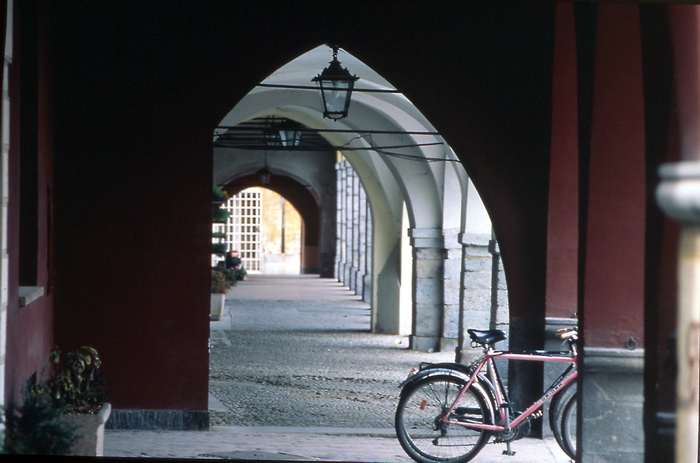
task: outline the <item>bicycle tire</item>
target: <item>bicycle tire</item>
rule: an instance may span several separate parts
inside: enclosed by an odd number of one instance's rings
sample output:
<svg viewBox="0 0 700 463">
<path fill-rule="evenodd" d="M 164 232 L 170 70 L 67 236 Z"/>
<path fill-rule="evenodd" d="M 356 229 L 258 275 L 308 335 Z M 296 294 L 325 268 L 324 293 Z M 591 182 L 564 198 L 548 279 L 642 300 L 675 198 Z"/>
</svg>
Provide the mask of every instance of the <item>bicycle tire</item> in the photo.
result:
<svg viewBox="0 0 700 463">
<path fill-rule="evenodd" d="M 577 395 L 573 394 L 565 405 L 561 417 L 561 427 L 562 443 L 560 443 L 565 453 L 571 458 L 575 460 L 577 452 Z"/>
<path fill-rule="evenodd" d="M 398 440 L 406 453 L 418 463 L 461 463 L 469 461 L 477 455 L 486 444 L 491 436 L 490 432 L 457 425 L 439 423 L 438 420 L 452 404 L 466 383 L 464 380 L 448 375 L 437 375 L 425 378 L 405 387 L 398 404 L 395 417 L 395 427 Z M 492 422 L 492 406 L 482 391 L 472 385 L 467 391 L 456 409 L 460 419 L 489 424 Z"/>
<path fill-rule="evenodd" d="M 563 439 L 561 429 L 561 420 L 563 411 L 566 404 L 570 401 L 571 397 L 576 395 L 577 391 L 577 380 L 574 380 L 562 388 L 562 390 L 557 393 L 552 400 L 549 407 L 549 421 L 551 430 L 557 442 L 562 449 L 564 448 Z"/>
</svg>

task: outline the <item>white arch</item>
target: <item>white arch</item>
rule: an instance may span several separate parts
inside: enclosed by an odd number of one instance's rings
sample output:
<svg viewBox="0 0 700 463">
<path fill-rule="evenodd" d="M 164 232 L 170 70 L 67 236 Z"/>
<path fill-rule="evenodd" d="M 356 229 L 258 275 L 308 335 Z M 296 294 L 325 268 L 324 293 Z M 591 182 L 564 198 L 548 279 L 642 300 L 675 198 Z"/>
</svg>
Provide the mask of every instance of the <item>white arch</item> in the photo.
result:
<svg viewBox="0 0 700 463">
<path fill-rule="evenodd" d="M 469 229 L 471 220 L 478 219 L 477 230 L 491 229 L 487 214 L 473 211 L 485 211 L 463 168 L 452 151 L 444 142 L 439 135 L 412 135 L 405 132 L 436 132 L 434 128 L 408 99 L 400 93 L 374 93 L 358 91 L 354 93 L 348 118 L 336 122 L 322 118 L 319 92 L 314 89 L 285 88 L 288 86 L 312 86 L 311 79 L 325 66 L 331 55 L 328 47 L 321 45 L 287 64 L 263 81 L 267 85 L 254 88 L 221 121 L 220 126 L 233 126 L 250 119 L 272 115 L 292 119 L 310 128 L 351 130 L 357 133 L 322 132 L 323 136 L 334 146 L 354 148 L 342 152 L 357 173 L 370 201 L 374 225 L 373 268 L 373 312 L 399 310 L 393 301 L 387 300 L 399 295 L 382 287 L 381 277 L 400 278 L 398 245 L 406 235 L 401 229 L 403 208 L 405 203 L 414 239 L 429 236 L 433 247 L 444 246 L 442 235 L 448 230 L 457 247 L 455 235 Z M 386 89 L 392 87 L 382 77 L 344 50 L 340 50 L 338 58 L 351 72 L 360 76 L 355 88 L 364 89 Z M 405 146 L 384 150 L 401 156 L 393 156 L 374 149 L 385 146 Z M 385 134 L 363 134 L 364 130 L 393 132 Z M 443 162 L 427 162 L 435 159 L 447 159 Z"/>
</svg>

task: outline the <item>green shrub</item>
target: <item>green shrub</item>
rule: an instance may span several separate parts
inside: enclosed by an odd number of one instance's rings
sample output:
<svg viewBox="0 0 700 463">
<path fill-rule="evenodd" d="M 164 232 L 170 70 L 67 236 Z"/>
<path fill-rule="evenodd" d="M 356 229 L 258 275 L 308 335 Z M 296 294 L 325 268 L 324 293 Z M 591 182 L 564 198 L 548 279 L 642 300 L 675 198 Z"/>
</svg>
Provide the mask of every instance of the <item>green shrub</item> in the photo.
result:
<svg viewBox="0 0 700 463">
<path fill-rule="evenodd" d="M 65 455 L 69 453 L 73 444 L 77 439 L 72 426 L 62 421 L 63 411 L 54 406 L 53 400 L 45 386 L 36 384 L 36 375 L 33 375 L 27 383 L 24 393 L 24 400 L 21 406 L 15 406 L 7 416 L 6 432 L 3 452 L 11 454 L 56 455 Z"/>
</svg>

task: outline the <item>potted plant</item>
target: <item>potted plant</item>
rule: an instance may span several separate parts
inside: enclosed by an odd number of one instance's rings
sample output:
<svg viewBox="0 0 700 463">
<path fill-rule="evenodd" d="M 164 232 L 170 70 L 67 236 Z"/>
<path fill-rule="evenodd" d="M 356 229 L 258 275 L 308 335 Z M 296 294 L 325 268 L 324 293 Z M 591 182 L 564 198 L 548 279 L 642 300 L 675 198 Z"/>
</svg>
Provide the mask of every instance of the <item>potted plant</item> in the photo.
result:
<svg viewBox="0 0 700 463">
<path fill-rule="evenodd" d="M 226 209 L 222 208 L 215 208 L 212 212 L 212 221 L 215 223 L 225 223 L 228 219 L 230 215 L 230 214 Z"/>
<path fill-rule="evenodd" d="M 212 243 L 212 252 L 213 254 L 222 255 L 226 253 L 227 248 L 227 244 L 225 243 Z"/>
<path fill-rule="evenodd" d="M 240 281 L 244 280 L 244 279 L 247 274 L 247 273 L 246 269 L 242 266 L 239 267 L 234 269 L 233 268 L 234 277 L 236 281 Z"/>
<path fill-rule="evenodd" d="M 28 380 L 23 392 L 23 403 L 12 407 L 6 417 L 5 428 L 5 437 L 2 448 L 2 453 L 11 454 L 48 455 L 69 455 L 77 438 L 74 427 L 62 421 L 62 412 L 53 405 L 51 397 L 45 387 L 38 387 L 36 383 L 36 373 Z"/>
<path fill-rule="evenodd" d="M 226 272 L 224 270 L 216 268 L 212 268 L 211 273 L 211 295 L 210 320 L 219 320 L 223 312 L 227 291 L 231 286 L 231 282 L 227 276 Z"/>
<path fill-rule="evenodd" d="M 111 411 L 111 404 L 106 402 L 105 385 L 101 370 L 101 360 L 96 349 L 88 346 L 84 346 L 79 349 L 64 353 L 56 346 L 51 352 L 52 376 L 46 381 L 46 389 L 51 399 L 53 406 L 63 414 L 62 420 L 75 428 L 77 439 L 73 446 L 71 455 L 99 456 L 103 455 L 104 439 L 104 428 Z"/>
<path fill-rule="evenodd" d="M 228 198 L 228 197 L 227 193 L 215 184 L 213 186 L 213 193 L 212 200 L 213 204 L 218 205 L 225 203 Z"/>
</svg>

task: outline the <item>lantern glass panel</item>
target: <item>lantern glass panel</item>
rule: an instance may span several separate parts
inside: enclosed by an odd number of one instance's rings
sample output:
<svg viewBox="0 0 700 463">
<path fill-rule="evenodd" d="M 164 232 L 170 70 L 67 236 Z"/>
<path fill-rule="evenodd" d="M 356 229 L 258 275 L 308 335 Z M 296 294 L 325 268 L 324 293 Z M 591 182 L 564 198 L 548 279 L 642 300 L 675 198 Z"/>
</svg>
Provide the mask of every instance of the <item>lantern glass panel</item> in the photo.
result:
<svg viewBox="0 0 700 463">
<path fill-rule="evenodd" d="M 321 86 L 324 105 L 326 115 L 330 118 L 343 118 L 347 113 L 349 102 L 349 98 L 353 85 L 353 81 L 324 80 L 320 82 Z"/>
</svg>

